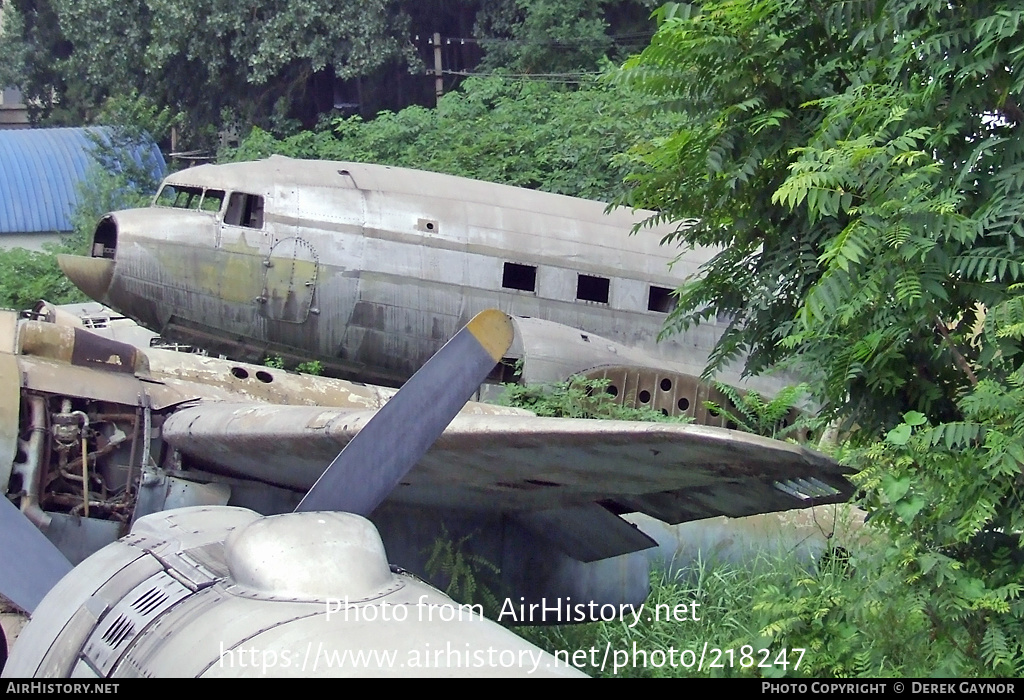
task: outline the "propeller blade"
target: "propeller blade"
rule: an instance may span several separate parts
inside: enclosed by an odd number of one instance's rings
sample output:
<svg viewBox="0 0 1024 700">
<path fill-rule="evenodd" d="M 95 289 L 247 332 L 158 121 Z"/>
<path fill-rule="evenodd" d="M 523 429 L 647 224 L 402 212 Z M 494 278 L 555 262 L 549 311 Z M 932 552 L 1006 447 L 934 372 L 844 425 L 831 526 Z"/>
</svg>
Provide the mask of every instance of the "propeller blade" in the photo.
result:
<svg viewBox="0 0 1024 700">
<path fill-rule="evenodd" d="M 0 496 L 0 594 L 30 615 L 42 599 L 57 582 L 74 567 L 64 556 L 6 497 Z"/>
<path fill-rule="evenodd" d="M 349 512 L 367 516 L 383 501 L 412 467 L 419 461 L 481 384 L 511 344 L 514 334 L 511 320 L 504 313 L 491 309 L 479 313 L 417 372 L 376 414 L 339 454 L 298 505 L 296 511 L 328 510 Z"/>
</svg>

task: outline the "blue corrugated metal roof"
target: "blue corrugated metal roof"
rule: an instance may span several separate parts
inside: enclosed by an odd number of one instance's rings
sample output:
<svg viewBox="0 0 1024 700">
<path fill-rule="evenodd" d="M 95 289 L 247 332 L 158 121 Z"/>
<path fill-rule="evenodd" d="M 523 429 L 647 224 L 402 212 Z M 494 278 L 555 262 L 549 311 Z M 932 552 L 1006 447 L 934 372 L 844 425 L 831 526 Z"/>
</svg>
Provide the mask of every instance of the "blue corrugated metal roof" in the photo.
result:
<svg viewBox="0 0 1024 700">
<path fill-rule="evenodd" d="M 82 180 L 93 161 L 90 155 L 93 143 L 86 134 L 103 130 L 97 128 L 58 128 L 54 129 L 32 129 L 0 130 L 0 233 L 67 232 L 72 230 L 71 215 L 78 202 L 76 186 Z M 152 145 L 152 156 L 159 164 L 162 173 L 166 168 L 165 162 L 157 147 Z"/>
</svg>

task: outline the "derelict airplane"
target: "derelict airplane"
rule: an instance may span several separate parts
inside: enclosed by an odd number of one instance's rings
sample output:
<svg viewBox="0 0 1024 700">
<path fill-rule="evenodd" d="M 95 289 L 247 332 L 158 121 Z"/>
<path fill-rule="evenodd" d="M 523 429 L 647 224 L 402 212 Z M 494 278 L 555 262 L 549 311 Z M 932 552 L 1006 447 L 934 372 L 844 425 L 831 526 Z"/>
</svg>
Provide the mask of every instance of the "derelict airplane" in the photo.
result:
<svg viewBox="0 0 1024 700">
<path fill-rule="evenodd" d="M 198 166 L 167 176 L 151 207 L 104 216 L 93 235 L 90 257 L 60 256 L 63 271 L 86 293 L 165 337 L 253 361 L 267 354 L 321 362 L 341 377 L 399 385 L 476 312 L 495 306 L 512 316 L 516 336 L 494 379 L 510 379 L 517 363 L 524 383 L 560 381 L 574 374 L 605 378 L 620 401 L 693 417 L 698 423 L 725 425 L 725 418 L 709 415 L 703 400 L 725 401 L 697 378 L 721 329 L 712 323 L 658 344 L 656 339 L 672 303 L 671 291 L 714 252 L 705 248 L 689 251 L 669 270 L 676 252 L 659 245 L 667 226 L 630 238 L 629 229 L 647 214 L 610 211 L 601 203 L 432 173 L 383 166 L 272 157 L 258 162 Z M 564 497 L 568 485 L 588 482 L 603 424 L 565 425 L 563 438 L 517 438 L 513 420 L 490 418 L 476 444 L 476 464 L 427 494 L 406 488 L 375 517 L 390 552 L 404 562 L 429 545 L 444 522 L 455 537 L 478 531 L 482 555 L 501 566 L 507 584 L 531 599 L 558 589 L 579 598 L 635 599 L 647 590 L 647 567 L 598 566 L 603 561 L 646 546 L 616 514 L 641 511 L 670 524 L 721 514 L 740 516 L 783 509 L 773 484 L 787 482 L 754 468 L 761 480 L 756 488 L 725 469 L 699 497 L 678 495 L 681 484 L 646 480 L 641 460 L 612 449 L 604 466 L 614 487 L 583 500 Z M 203 413 L 202 426 L 216 426 L 214 439 L 189 438 L 193 459 L 226 458 L 225 436 L 242 431 L 237 422 Z M 278 463 L 249 462 L 216 467 L 272 484 L 279 482 Z M 525 564 L 520 554 L 510 555 L 506 542 L 533 543 L 541 535 L 559 545 Z M 266 442 L 267 424 L 253 421 L 250 440 Z M 524 504 L 547 504 L 546 516 L 523 514 Z M 294 418 L 272 412 L 263 417 L 276 426 Z M 846 500 L 848 487 L 832 483 L 835 499 Z M 788 500 L 786 508 L 812 504 L 815 498 Z M 612 440 L 637 440 L 634 426 Z"/>
<path fill-rule="evenodd" d="M 652 227 L 631 238 L 630 229 L 652 212 L 607 211 L 603 203 L 435 173 L 368 164 L 301 160 L 275 156 L 262 161 L 192 167 L 168 176 L 149 208 L 115 212 L 103 218 L 94 233 L 90 256 L 60 256 L 61 268 L 82 291 L 171 340 L 188 343 L 231 357 L 258 361 L 269 353 L 298 361 L 319 360 L 333 376 L 398 386 L 476 313 L 496 307 L 513 317 L 517 338 L 495 379 L 509 381 L 518 362 L 523 383 L 557 382 L 576 374 L 607 379 L 620 400 L 715 424 L 705 412 L 704 399 L 724 400 L 697 380 L 723 327 L 713 320 L 685 333 L 656 342 L 674 299 L 670 293 L 716 251 L 698 248 L 681 255 L 659 242 L 673 227 Z M 773 393 L 786 381 L 755 378 L 745 386 Z M 722 374 L 723 380 L 736 382 L 739 374 Z"/>
<path fill-rule="evenodd" d="M 169 350 L 143 349 L 95 334 L 43 306 L 36 319 L 19 319 L 15 311 L 0 314 L 0 489 L 74 562 L 118 538 L 133 521 L 161 511 L 188 506 L 240 506 L 268 515 L 292 510 L 332 457 L 394 393 L 388 389 Z M 734 517 L 847 501 L 852 491 L 842 468 L 826 457 L 792 445 L 724 429 L 695 425 L 539 418 L 515 409 L 470 403 L 373 515 L 393 562 L 426 576 L 427 551 L 445 531 L 456 542 L 468 536 L 466 553 L 483 557 L 501 570 L 495 589 L 530 601 L 557 597 L 608 602 L 641 602 L 648 592 L 648 561 L 642 556 L 631 564 L 623 560 L 655 543 L 618 515 L 641 511 L 670 524 L 728 514 Z"/>
<path fill-rule="evenodd" d="M 126 678 L 130 677 L 353 676 L 581 675 L 565 658 L 562 662 L 482 616 L 482 609 L 460 605 L 401 570 L 391 568 L 376 529 L 366 518 L 402 481 L 499 360 L 512 339 L 512 325 L 506 315 L 493 309 L 479 314 L 374 415 L 311 486 L 292 513 L 267 517 L 239 507 L 213 506 L 176 509 L 138 519 L 129 536 L 107 546 L 73 570 L 61 553 L 7 499 L 0 499 L 0 524 L 4 537 L 0 592 L 33 614 L 15 645 L 8 665 L 3 643 L 0 666 L 6 677 Z M 38 333 L 59 339 L 60 331 L 23 326 L 29 348 L 43 340 Z M 116 354 L 125 347 L 107 346 L 115 354 L 91 360 L 110 364 L 111 358 L 142 360 Z M 88 513 L 88 471 L 82 468 L 86 509 Z M 69 426 L 61 422 L 53 427 L 55 437 Z M 87 414 L 74 416 L 83 430 Z M 403 439 L 388 440 L 399 429 Z"/>
<path fill-rule="evenodd" d="M 481 535 L 478 552 L 502 566 L 502 586 L 513 595 L 597 601 L 643 601 L 647 588 L 627 585 L 609 591 L 608 582 L 571 564 L 650 546 L 647 538 L 613 514 L 636 509 L 685 520 L 723 513 L 737 515 L 842 501 L 851 494 L 842 467 L 820 454 L 786 443 L 707 426 L 539 418 L 516 410 L 465 402 L 509 345 L 462 332 L 429 363 L 395 395 L 389 390 L 196 355 L 134 346 L 97 335 L 43 307 L 33 320 L 0 311 L 0 381 L 9 400 L 0 404 L 0 467 L 9 466 L 0 516 L 5 545 L 0 551 L 0 593 L 34 616 L 14 648 L 9 674 L 121 676 L 249 673 L 245 666 L 219 664 L 223 651 L 256 646 L 279 659 L 294 641 L 323 641 L 325 597 L 403 605 L 450 605 L 442 596 L 387 568 L 378 544 L 357 547 L 364 565 L 354 571 L 334 564 L 351 557 L 351 542 L 377 540 L 369 523 L 310 512 L 262 519 L 245 506 L 265 514 L 325 510 L 371 514 L 397 548 L 389 557 L 402 565 L 439 534 L 435 524 L 451 515 Z M 531 654 L 529 645 L 495 627 L 457 625 L 340 627 L 326 638 L 335 648 L 401 646 L 453 643 L 457 651 L 497 644 Z M 60 549 L 110 541 L 134 521 L 130 536 L 107 546 L 63 579 L 70 566 Z M 511 342 L 511 320 L 493 310 L 484 316 Z M 346 449 L 322 477 L 323 465 L 345 444 L 357 446 L 358 460 Z M 351 666 L 322 672 L 371 673 L 373 669 Z M 296 664 L 274 672 L 302 675 L 310 670 Z M 480 666 L 484 674 L 511 670 Z"/>
</svg>

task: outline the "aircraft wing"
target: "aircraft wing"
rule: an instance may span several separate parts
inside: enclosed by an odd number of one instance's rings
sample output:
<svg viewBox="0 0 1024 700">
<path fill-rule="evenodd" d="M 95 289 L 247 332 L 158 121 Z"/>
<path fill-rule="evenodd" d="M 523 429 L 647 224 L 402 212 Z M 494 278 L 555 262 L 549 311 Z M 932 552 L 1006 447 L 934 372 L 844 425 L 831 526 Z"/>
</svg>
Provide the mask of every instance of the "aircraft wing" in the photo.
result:
<svg viewBox="0 0 1024 700">
<path fill-rule="evenodd" d="M 593 512 L 593 503 L 610 513 L 642 512 L 672 524 L 721 515 L 736 517 L 846 501 L 855 489 L 843 476 L 851 471 L 825 456 L 795 445 L 735 431 L 697 425 L 511 416 L 459 415 L 391 495 L 388 500 L 441 508 L 531 514 L 583 508 L 579 513 Z M 209 403 L 177 411 L 163 426 L 163 438 L 173 446 L 214 470 L 298 490 L 309 489 L 328 462 L 371 418 L 374 412 L 320 407 Z"/>
</svg>

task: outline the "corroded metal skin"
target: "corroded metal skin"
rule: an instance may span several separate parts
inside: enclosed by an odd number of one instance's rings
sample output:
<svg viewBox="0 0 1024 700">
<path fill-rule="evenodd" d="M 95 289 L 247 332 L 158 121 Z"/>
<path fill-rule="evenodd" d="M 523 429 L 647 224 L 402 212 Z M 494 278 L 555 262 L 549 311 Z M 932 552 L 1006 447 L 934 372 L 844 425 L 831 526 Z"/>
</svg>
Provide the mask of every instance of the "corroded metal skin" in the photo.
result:
<svg viewBox="0 0 1024 700">
<path fill-rule="evenodd" d="M 567 329 L 594 334 L 637 352 L 648 367 L 670 359 L 690 374 L 699 374 L 724 325 L 711 321 L 684 334 L 657 341 L 671 303 L 666 293 L 697 272 L 715 251 L 705 248 L 680 251 L 659 243 L 674 227 L 658 226 L 628 235 L 650 212 L 608 209 L 601 203 L 433 173 L 370 164 L 296 160 L 275 156 L 263 161 L 194 167 L 169 176 L 164 187 L 217 193 L 220 209 L 162 207 L 163 197 L 151 208 L 110 213 L 96 231 L 92 256 L 114 261 L 112 276 L 95 272 L 87 260 L 62 259 L 66 271 L 90 294 L 169 339 L 192 343 L 229 356 L 252 359 L 270 353 L 300 360 L 317 359 L 339 376 L 394 385 L 405 380 L 480 310 L 494 307 L 511 316 L 544 320 Z M 231 215 L 233 196 L 260 198 L 259 221 L 241 224 Z M 563 348 L 556 357 L 558 379 L 592 368 Z M 518 353 L 530 374 L 531 347 Z M 740 379 L 726 371 L 724 381 Z"/>
<path fill-rule="evenodd" d="M 65 275 L 80 289 L 91 298 L 102 303 L 106 298 L 114 272 L 114 261 L 109 259 L 62 254 L 57 256 L 58 263 Z"/>
<path fill-rule="evenodd" d="M 726 429 L 680 424 L 509 416 L 496 420 L 486 416 L 459 415 L 392 495 L 392 500 L 447 509 L 469 508 L 485 510 L 497 503 L 510 512 L 569 507 L 598 502 L 620 512 L 646 512 L 672 523 L 723 515 L 735 517 L 847 500 L 853 489 L 842 475 L 848 471 L 824 455 L 792 444 Z M 359 432 L 374 414 L 313 407 L 243 406 L 222 403 L 182 409 L 164 423 L 164 438 L 179 449 L 205 457 L 233 475 L 246 474 L 291 488 L 308 489 L 330 459 Z M 826 487 L 799 497 L 774 485 L 812 476 Z M 286 471 L 274 467 L 290 456 L 290 468 Z"/>
<path fill-rule="evenodd" d="M 134 520 L 162 510 L 189 506 L 232 505 L 271 514 L 291 511 L 337 452 L 358 434 L 394 391 L 341 380 L 302 375 L 258 365 L 153 349 L 142 350 L 76 326 L 16 319 L 14 312 L 0 312 L 0 328 L 11 329 L 9 351 L 0 353 L 0 377 L 22 401 L 9 406 L 3 427 L 12 455 L 4 490 L 74 563 L 125 532 Z M 843 468 L 824 456 L 787 444 L 706 426 L 543 419 L 515 409 L 470 403 L 409 472 L 392 476 L 387 499 L 372 513 L 394 563 L 424 576 L 427 556 L 438 537 L 449 537 L 500 568 L 496 589 L 531 603 L 558 597 L 614 604 L 642 602 L 648 590 L 648 561 L 641 552 L 655 542 L 620 516 L 639 511 L 671 523 L 719 515 L 738 516 L 845 501 L 852 492 Z M 475 341 L 483 368 L 503 354 L 500 346 Z M 579 343 L 628 360 L 596 334 Z M 371 441 L 384 447 L 403 439 L 408 430 L 393 429 Z M 432 410 L 433 389 L 407 423 Z M 638 373 L 637 380 L 659 383 L 675 375 Z"/>
</svg>

